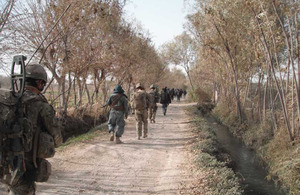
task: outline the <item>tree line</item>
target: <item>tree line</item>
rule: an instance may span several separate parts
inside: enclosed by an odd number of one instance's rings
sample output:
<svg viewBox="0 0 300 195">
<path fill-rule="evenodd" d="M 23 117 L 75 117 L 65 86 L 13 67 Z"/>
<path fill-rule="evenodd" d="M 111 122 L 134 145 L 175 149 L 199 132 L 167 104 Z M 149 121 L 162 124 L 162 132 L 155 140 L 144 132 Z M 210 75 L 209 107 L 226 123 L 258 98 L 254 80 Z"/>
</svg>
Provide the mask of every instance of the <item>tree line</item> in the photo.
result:
<svg viewBox="0 0 300 195">
<path fill-rule="evenodd" d="M 290 141 L 295 140 L 300 134 L 300 93 L 299 89 L 300 81 L 299 36 L 299 14 L 300 2 L 295 0 L 263 0 L 259 1 L 251 0 L 196 0 L 193 9 L 187 17 L 186 31 L 179 35 L 171 42 L 166 44 L 167 52 L 170 60 L 185 67 L 191 85 L 199 86 L 208 93 L 218 97 L 217 101 L 229 110 L 235 110 L 237 118 L 241 124 L 248 120 L 260 123 L 271 119 L 274 132 L 284 125 Z"/>
<path fill-rule="evenodd" d="M 2 18 L 9 15 L 5 20 L 5 27 L 0 32 L 2 49 L 8 55 L 12 55 L 17 52 L 27 54 L 28 58 L 36 51 L 36 54 L 31 62 L 41 63 L 52 74 L 48 84 L 49 88 L 54 83 L 59 93 L 56 97 L 63 112 L 67 112 L 68 107 L 72 98 L 72 105 L 79 106 L 83 104 L 83 96 L 85 96 L 89 105 L 99 101 L 101 104 L 106 100 L 110 81 L 121 84 L 128 90 L 136 83 L 145 80 L 147 85 L 160 81 L 169 71 L 160 53 L 156 51 L 155 47 L 151 40 L 150 35 L 141 27 L 131 22 L 126 21 L 124 17 L 124 8 L 127 2 L 126 0 L 91 0 L 87 1 L 75 0 L 68 1 L 60 0 L 30 0 L 25 2 L 19 1 L 7 0 L 5 4 L 7 8 L 2 11 Z M 88 87 L 88 82 L 92 83 L 93 87 Z"/>
</svg>

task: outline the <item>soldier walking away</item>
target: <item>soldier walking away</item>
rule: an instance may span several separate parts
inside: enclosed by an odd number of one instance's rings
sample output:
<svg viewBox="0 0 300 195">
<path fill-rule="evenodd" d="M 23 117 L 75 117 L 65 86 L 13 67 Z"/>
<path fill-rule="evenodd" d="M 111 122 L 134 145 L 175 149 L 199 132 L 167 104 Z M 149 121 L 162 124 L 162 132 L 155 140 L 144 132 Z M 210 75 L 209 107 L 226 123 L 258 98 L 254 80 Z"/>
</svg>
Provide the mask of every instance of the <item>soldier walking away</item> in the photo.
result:
<svg viewBox="0 0 300 195">
<path fill-rule="evenodd" d="M 147 121 L 148 115 L 148 111 L 150 100 L 149 93 L 148 95 L 145 91 L 145 89 L 141 83 L 138 83 L 136 86 L 136 91 L 133 96 L 134 105 L 135 113 L 136 124 L 137 136 L 138 140 L 140 140 L 143 133 L 143 138 L 146 138 L 148 135 L 148 119 Z"/>
<path fill-rule="evenodd" d="M 46 182 L 51 174 L 51 165 L 45 158 L 53 157 L 55 152 L 55 147 L 58 147 L 62 142 L 61 130 L 58 128 L 58 124 L 55 116 L 55 112 L 51 105 L 47 101 L 45 97 L 41 94 L 47 81 L 47 76 L 46 72 L 42 66 L 38 64 L 26 65 L 25 90 L 21 98 L 21 105 L 24 110 L 25 115 L 30 124 L 29 128 L 22 127 L 26 129 L 23 145 L 24 157 L 23 166 L 24 170 L 23 174 L 19 175 L 18 180 L 13 182 L 8 182 L 9 194 L 14 195 L 31 195 L 35 194 L 36 188 L 35 182 Z"/>
<path fill-rule="evenodd" d="M 149 117 L 150 123 L 155 123 L 156 112 L 158 107 L 157 104 L 159 101 L 159 94 L 154 84 L 153 83 L 150 87 L 150 90 L 148 94 L 149 94 L 150 101 L 149 108 Z"/>
<path fill-rule="evenodd" d="M 163 114 L 166 115 L 168 105 L 171 103 L 171 99 L 167 89 L 167 87 L 166 87 L 162 89 L 160 96 L 160 102 L 162 105 Z"/>
<path fill-rule="evenodd" d="M 184 88 L 183 92 L 184 100 L 186 98 L 187 92 Z"/>
<path fill-rule="evenodd" d="M 106 105 L 109 105 L 111 109 L 110 110 L 108 122 L 109 133 L 111 134 L 110 141 L 114 141 L 114 137 L 116 137 L 116 143 L 118 144 L 123 143 L 120 139 L 124 132 L 125 122 L 124 118 L 127 119 L 128 115 L 128 102 L 127 97 L 124 93 L 124 91 L 120 85 L 116 85 L 115 89 L 114 87 L 113 93 L 108 99 Z M 115 131 L 116 128 L 116 133 Z"/>
</svg>

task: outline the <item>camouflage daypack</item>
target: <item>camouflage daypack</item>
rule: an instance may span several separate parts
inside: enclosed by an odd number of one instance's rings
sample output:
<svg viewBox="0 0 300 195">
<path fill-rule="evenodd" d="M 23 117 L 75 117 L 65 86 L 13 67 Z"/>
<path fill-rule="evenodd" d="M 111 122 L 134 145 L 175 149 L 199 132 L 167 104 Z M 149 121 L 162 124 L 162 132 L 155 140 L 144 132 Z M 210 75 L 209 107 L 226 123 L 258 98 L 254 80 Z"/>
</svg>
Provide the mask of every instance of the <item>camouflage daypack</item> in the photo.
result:
<svg viewBox="0 0 300 195">
<path fill-rule="evenodd" d="M 25 159 L 24 157 L 25 153 L 31 151 L 36 144 L 33 144 L 34 134 L 32 124 L 26 116 L 26 108 L 27 102 L 36 101 L 36 98 L 27 98 L 24 102 L 23 95 L 25 84 L 25 78 L 26 74 L 24 61 L 26 60 L 26 56 L 15 56 L 13 62 L 11 74 L 11 90 L 4 89 L 0 89 L 0 182 L 8 184 L 12 186 L 17 184 L 20 178 L 26 172 L 25 163 Z M 34 163 L 37 169 L 37 174 L 35 180 L 41 182 L 46 181 L 51 173 L 51 167 L 48 161 L 40 158 L 48 158 L 53 156 L 55 151 L 53 137 L 46 132 L 41 132 L 38 137 L 37 157 L 41 159 Z M 15 73 L 15 65 L 21 65 L 20 69 L 20 73 Z"/>
<path fill-rule="evenodd" d="M 11 185 L 15 185 L 18 181 L 25 171 L 24 160 L 24 154 L 25 150 L 29 152 L 31 145 L 27 144 L 32 140 L 32 134 L 30 130 L 30 124 L 26 117 L 24 117 L 23 110 L 24 109 L 20 102 L 20 98 L 22 94 L 24 89 L 25 79 L 25 66 L 24 62 L 26 58 L 23 56 L 15 56 L 13 60 L 11 78 L 12 86 L 12 90 L 0 89 L 0 181 Z M 20 70 L 19 68 L 20 73 L 14 73 L 15 65 L 21 65 Z"/>
<path fill-rule="evenodd" d="M 156 92 L 155 91 L 151 91 L 147 94 L 149 94 L 149 105 L 151 108 L 155 107 L 157 102 L 156 101 Z"/>
<path fill-rule="evenodd" d="M 147 101 L 147 96 L 146 92 L 142 91 L 144 92 L 136 92 L 134 95 L 134 106 L 136 110 L 143 110 L 148 108 Z"/>
<path fill-rule="evenodd" d="M 17 183 L 19 178 L 22 176 L 25 170 L 24 163 L 24 152 L 31 151 L 31 142 L 33 137 L 29 122 L 23 114 L 23 108 L 20 104 L 17 98 L 13 95 L 11 91 L 1 89 L 0 92 L 0 172 L 1 178 L 3 182 L 8 184 L 13 185 Z"/>
</svg>

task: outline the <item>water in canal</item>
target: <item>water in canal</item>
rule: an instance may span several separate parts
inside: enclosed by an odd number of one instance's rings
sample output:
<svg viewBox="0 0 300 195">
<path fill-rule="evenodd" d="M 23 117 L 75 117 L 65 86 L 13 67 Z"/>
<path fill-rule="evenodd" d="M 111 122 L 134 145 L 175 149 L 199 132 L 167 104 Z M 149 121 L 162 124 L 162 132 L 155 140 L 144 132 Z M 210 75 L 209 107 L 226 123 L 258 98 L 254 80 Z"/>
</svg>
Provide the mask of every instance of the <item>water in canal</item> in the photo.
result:
<svg viewBox="0 0 300 195">
<path fill-rule="evenodd" d="M 245 186 L 244 187 L 245 195 L 284 195 L 285 193 L 279 191 L 276 187 L 274 183 L 266 180 L 267 172 L 261 165 L 259 165 L 258 161 L 254 152 L 249 149 L 240 141 L 237 138 L 233 137 L 231 133 L 225 128 L 219 128 L 216 132 L 217 138 L 220 144 L 230 155 L 236 166 L 235 168 L 235 172 L 243 177 Z"/>
</svg>

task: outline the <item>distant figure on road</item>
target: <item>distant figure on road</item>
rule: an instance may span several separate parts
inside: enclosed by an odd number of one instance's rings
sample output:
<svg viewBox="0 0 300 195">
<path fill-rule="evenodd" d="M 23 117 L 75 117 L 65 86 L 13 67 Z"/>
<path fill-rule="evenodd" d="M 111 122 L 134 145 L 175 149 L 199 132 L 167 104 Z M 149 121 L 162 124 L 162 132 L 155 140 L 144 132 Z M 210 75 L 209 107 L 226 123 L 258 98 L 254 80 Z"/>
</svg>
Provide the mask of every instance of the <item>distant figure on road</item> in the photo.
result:
<svg viewBox="0 0 300 195">
<path fill-rule="evenodd" d="M 186 98 L 187 92 L 186 90 L 183 90 L 184 100 Z"/>
<path fill-rule="evenodd" d="M 159 94 L 154 84 L 153 83 L 150 87 L 149 95 L 150 99 L 149 112 L 149 117 L 150 123 L 155 123 L 155 120 L 157 108 L 157 104 L 159 101 Z"/>
<path fill-rule="evenodd" d="M 150 100 L 149 94 L 146 93 L 145 90 L 144 86 L 140 83 L 139 82 L 136 86 L 136 92 L 135 92 L 133 97 L 135 113 L 136 124 L 137 136 L 138 140 L 140 140 L 142 135 L 142 129 L 143 131 L 143 138 L 146 138 L 148 135 L 148 119 L 147 121 L 148 115 L 148 111 Z"/>
<path fill-rule="evenodd" d="M 113 93 L 108 99 L 106 105 L 110 106 L 110 110 L 108 122 L 109 133 L 111 134 L 110 141 L 114 141 L 114 137 L 116 137 L 116 142 L 117 144 L 124 143 L 119 138 L 123 135 L 125 126 L 125 122 L 124 118 L 126 118 L 127 120 L 128 114 L 128 102 L 127 97 L 124 93 L 124 91 L 120 85 L 116 85 L 115 90 L 114 88 Z M 116 127 L 116 131 L 115 133 L 115 129 Z"/>
<path fill-rule="evenodd" d="M 166 87 L 162 89 L 160 96 L 160 102 L 162 105 L 163 114 L 166 115 L 168 105 L 171 103 L 171 98 L 168 92 L 167 87 Z"/>
</svg>

